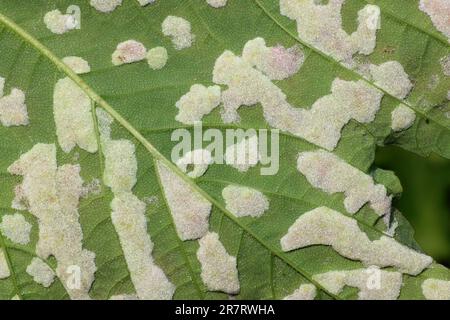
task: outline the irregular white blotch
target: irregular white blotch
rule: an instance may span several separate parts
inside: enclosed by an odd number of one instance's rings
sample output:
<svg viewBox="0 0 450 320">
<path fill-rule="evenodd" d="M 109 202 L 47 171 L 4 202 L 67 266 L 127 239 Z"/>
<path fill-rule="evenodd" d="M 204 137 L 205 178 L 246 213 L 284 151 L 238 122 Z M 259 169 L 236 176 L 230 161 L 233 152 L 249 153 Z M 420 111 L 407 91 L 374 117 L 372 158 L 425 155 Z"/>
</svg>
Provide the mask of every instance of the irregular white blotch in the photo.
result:
<svg viewBox="0 0 450 320">
<path fill-rule="evenodd" d="M 326 207 L 319 207 L 300 216 L 289 229 L 287 233 L 280 241 L 283 251 L 289 251 L 314 245 L 326 245 L 331 246 L 341 255 L 352 260 L 360 260 L 364 265 L 383 267 L 392 266 L 398 268 L 400 272 L 416 275 L 431 264 L 432 258 L 407 247 L 393 239 L 382 235 L 378 240 L 371 241 L 368 237 L 358 226 L 357 221 L 338 212 Z"/>
<path fill-rule="evenodd" d="M 378 66 L 376 65 L 370 65 L 370 73 L 376 85 L 383 89 L 390 94 L 400 99 L 402 99 L 406 97 L 412 89 L 413 85 L 410 80 L 402 65 L 397 61 L 389 61 Z"/>
<path fill-rule="evenodd" d="M 12 202 L 11 206 L 13 209 L 20 210 L 27 210 L 29 207 L 27 201 L 26 196 L 24 192 L 21 184 L 19 184 L 15 186 L 14 191 L 15 196 Z"/>
<path fill-rule="evenodd" d="M 138 2 L 141 6 L 145 6 L 156 1 L 157 0 L 137 0 Z"/>
<path fill-rule="evenodd" d="M 258 148 L 258 143 L 259 143 L 257 135 L 252 135 L 251 137 L 245 138 L 238 142 L 227 147 L 224 155 L 225 163 L 237 169 L 241 172 L 246 172 L 250 168 L 256 166 L 260 159 Z"/>
<path fill-rule="evenodd" d="M 435 27 L 441 32 L 448 38 L 450 43 L 450 2 L 447 0 L 421 0 L 419 6 L 420 10 L 424 12 L 429 15 Z"/>
<path fill-rule="evenodd" d="M 109 300 L 139 300 L 139 299 L 136 295 L 130 294 L 123 294 L 119 295 L 115 295 L 110 297 Z"/>
<path fill-rule="evenodd" d="M 152 196 L 148 196 L 143 198 L 142 201 L 143 201 L 148 205 L 156 205 L 159 201 L 159 200 L 158 196 L 154 195 Z"/>
<path fill-rule="evenodd" d="M 76 20 L 75 16 L 68 14 L 62 14 L 60 10 L 52 10 L 54 11 L 47 12 L 44 17 L 44 22 L 47 28 L 53 33 L 58 34 L 62 34 L 68 31 L 75 29 L 78 25 L 78 21 Z"/>
<path fill-rule="evenodd" d="M 57 262 L 56 274 L 61 280 L 72 299 L 89 299 L 88 292 L 93 281 L 96 269 L 95 262 L 95 254 L 83 248 L 83 235 L 79 219 L 78 209 L 79 199 L 82 192 L 82 182 L 79 165 L 64 165 L 58 168 L 56 161 L 56 148 L 54 144 L 36 144 L 33 148 L 24 154 L 7 169 L 9 173 L 23 176 L 23 180 L 21 185 L 31 213 L 38 219 L 39 229 L 39 237 L 36 249 L 37 255 L 44 260 L 51 255 L 55 257 Z M 71 282 L 76 282 L 80 287 L 73 286 Z M 78 276 L 80 281 L 73 281 Z M 76 268 L 79 273 L 73 273 Z"/>
<path fill-rule="evenodd" d="M 30 234 L 32 227 L 30 223 L 26 221 L 25 217 L 22 214 L 17 213 L 3 216 L 2 221 L 0 224 L 0 229 L 3 235 L 13 242 L 24 245 L 28 244 L 30 240 Z"/>
<path fill-rule="evenodd" d="M 238 217 L 250 216 L 253 217 L 259 217 L 265 213 L 269 208 L 269 201 L 265 195 L 259 191 L 251 188 L 231 185 L 229 185 L 222 190 L 222 197 L 225 199 L 226 209 Z"/>
<path fill-rule="evenodd" d="M 124 139 L 118 140 L 106 140 L 102 143 L 105 160 L 105 166 L 103 178 L 105 185 L 109 186 L 114 193 L 121 192 L 130 192 L 136 183 L 137 179 L 136 177 L 137 169 L 137 161 L 135 155 L 135 146 L 131 141 Z"/>
<path fill-rule="evenodd" d="M 422 292 L 426 299 L 431 300 L 450 300 L 450 281 L 441 280 L 437 279 L 426 279 L 422 284 Z"/>
<path fill-rule="evenodd" d="M 375 184 L 372 177 L 357 169 L 344 161 L 332 153 L 322 150 L 300 153 L 298 158 L 297 165 L 298 170 L 305 176 L 311 185 L 324 191 L 331 194 L 340 192 L 344 192 L 345 196 L 344 204 L 347 211 L 352 214 L 357 212 L 365 203 L 369 202 L 372 209 L 380 216 L 389 215 L 391 207 L 391 197 L 387 196 L 387 190 L 383 185 Z"/>
<path fill-rule="evenodd" d="M 237 266 L 235 257 L 228 254 L 222 243 L 220 242 L 218 234 L 213 232 L 209 232 L 199 240 L 199 248 L 197 252 L 197 257 L 201 265 L 201 278 L 209 290 L 214 291 L 222 291 L 226 293 L 233 294 L 239 293 L 240 287 Z"/>
<path fill-rule="evenodd" d="M 450 55 L 447 56 L 442 58 L 440 61 L 444 75 L 450 77 Z"/>
<path fill-rule="evenodd" d="M 19 190 L 20 197 L 27 199 L 29 211 L 33 206 L 33 210 L 39 209 L 39 211 L 44 211 L 45 214 L 49 210 L 47 206 L 53 204 L 56 192 L 55 187 L 55 183 L 57 166 L 56 161 L 56 150 L 54 145 L 40 144 L 36 144 L 31 150 L 24 154 L 12 165 L 7 169 L 11 174 L 24 175 L 23 183 L 15 187 Z M 40 195 L 49 197 L 49 190 L 53 195 L 51 203 L 43 203 Z"/>
<path fill-rule="evenodd" d="M 326 4 L 317 4 L 315 0 L 280 0 L 280 13 L 291 19 L 296 20 L 298 33 L 300 38 L 340 61 L 350 62 L 354 54 L 359 53 L 367 55 L 373 52 L 376 45 L 376 34 L 381 25 L 380 10 L 378 6 L 372 5 L 367 5 L 358 12 L 358 26 L 356 31 L 350 35 L 343 29 L 341 12 L 342 6 L 345 0 L 331 0 Z"/>
<path fill-rule="evenodd" d="M 391 126 L 392 129 L 397 132 L 400 131 L 405 130 L 412 126 L 413 125 L 416 118 L 416 115 L 414 111 L 410 108 L 403 104 L 401 104 L 398 106 L 392 111 L 391 116 L 392 121 Z"/>
<path fill-rule="evenodd" d="M 28 125 L 29 121 L 27 109 L 25 102 L 25 96 L 24 92 L 17 88 L 13 88 L 10 94 L 6 96 L 0 97 L 0 121 L 2 125 L 7 127 L 12 126 Z"/>
<path fill-rule="evenodd" d="M 102 150 L 105 158 L 105 166 L 103 174 L 103 181 L 114 193 L 127 192 L 131 192 L 132 189 L 137 181 L 136 175 L 137 171 L 137 162 L 135 154 L 135 145 L 130 141 L 125 139 L 115 140 L 111 140 L 111 124 L 113 123 L 113 119 L 104 109 L 97 109 L 96 111 L 98 124 L 102 146 Z"/>
<path fill-rule="evenodd" d="M 105 157 L 104 183 L 111 188 L 115 196 L 111 204 L 112 212 L 112 221 L 119 238 L 130 273 L 131 278 L 139 299 L 171 299 L 175 290 L 174 286 L 167 278 L 163 271 L 154 263 L 152 255 L 153 244 L 147 232 L 147 223 L 145 214 L 146 204 L 135 196 L 131 191 L 136 182 L 137 162 L 134 145 L 131 141 L 123 139 L 119 140 L 111 140 L 111 127 L 113 120 L 107 112 L 101 109 L 97 109 L 100 136 Z"/>
<path fill-rule="evenodd" d="M 243 105 L 249 106 L 261 103 L 266 121 L 273 127 L 286 131 L 330 150 L 335 148 L 341 136 L 341 131 L 344 125 L 352 119 L 365 123 L 373 121 L 378 110 L 383 94 L 363 81 L 354 82 L 335 79 L 332 85 L 332 93 L 317 100 L 309 110 L 292 107 L 286 100 L 286 95 L 263 74 L 241 58 L 236 56 L 231 51 L 225 51 L 216 61 L 213 73 L 213 81 L 218 84 L 228 85 L 228 89 L 222 92 L 222 100 L 224 107 L 222 118 L 226 123 L 239 121 L 238 108 Z"/>
<path fill-rule="evenodd" d="M 255 69 L 248 63 L 239 57 L 235 56 L 231 51 L 226 51 L 216 60 L 213 72 L 213 81 L 218 84 L 228 85 L 228 89 L 222 92 L 222 100 L 225 110 L 222 117 L 225 122 L 234 122 L 240 120 L 236 110 L 242 105 L 250 106 L 262 102 L 265 118 L 272 126 L 276 125 L 275 119 L 269 121 L 268 117 L 270 111 L 274 112 L 275 106 L 278 114 L 285 115 L 291 114 L 289 118 L 293 119 L 292 122 L 300 122 L 295 120 L 299 117 L 292 114 L 296 111 L 287 104 L 286 97 L 279 88 L 272 83 L 269 78 Z M 283 123 L 285 128 L 289 128 L 289 123 Z"/>
<path fill-rule="evenodd" d="M 399 223 L 397 219 L 394 217 L 392 222 L 387 231 L 385 231 L 386 234 L 392 237 L 394 237 L 395 234 L 398 227 L 399 227 Z"/>
<path fill-rule="evenodd" d="M 212 206 L 210 202 L 197 192 L 183 180 L 159 161 L 157 167 L 166 199 L 176 226 L 177 233 L 181 240 L 191 240 L 200 238 L 207 233 L 209 226 L 209 217 Z"/>
<path fill-rule="evenodd" d="M 147 50 L 143 44 L 135 40 L 128 40 L 118 44 L 115 50 L 112 55 L 112 63 L 117 66 L 119 65 L 131 63 L 143 60 L 146 58 Z"/>
<path fill-rule="evenodd" d="M 72 156 L 71 162 L 78 162 L 80 159 L 80 153 L 78 152 L 74 152 Z"/>
<path fill-rule="evenodd" d="M 283 300 L 314 300 L 314 299 L 316 295 L 316 288 L 314 285 L 310 284 L 303 284 L 291 294 L 283 298 Z"/>
<path fill-rule="evenodd" d="M 21 300 L 19 296 L 17 295 L 16 295 L 12 297 L 11 300 Z"/>
<path fill-rule="evenodd" d="M 201 120 L 204 116 L 208 114 L 216 107 L 220 104 L 221 91 L 219 86 L 214 86 L 206 87 L 200 84 L 193 84 L 191 87 L 189 92 L 184 95 L 175 103 L 179 111 L 175 119 L 180 122 L 187 124 L 193 124 L 196 122 Z"/>
<path fill-rule="evenodd" d="M 193 42 L 195 38 L 195 35 L 191 33 L 191 26 L 190 22 L 183 18 L 174 16 L 167 16 L 162 24 L 162 31 L 165 36 L 171 37 L 174 46 L 176 50 L 179 50 L 191 47 Z"/>
<path fill-rule="evenodd" d="M 345 81 L 338 78 L 332 82 L 331 94 L 318 99 L 313 105 L 310 110 L 302 110 L 303 117 L 302 122 L 303 128 L 297 128 L 299 135 L 307 140 L 327 149 L 332 150 L 336 147 L 341 137 L 341 129 L 352 119 L 362 123 L 369 123 L 373 121 L 379 109 L 383 95 L 380 91 L 374 89 L 362 80 L 355 82 Z"/>
<path fill-rule="evenodd" d="M 207 4 L 208 4 L 213 7 L 216 8 L 220 8 L 225 6 L 226 5 L 228 0 L 206 0 Z"/>
<path fill-rule="evenodd" d="M 8 264 L 4 253 L 3 248 L 0 247 L 0 279 L 4 279 L 9 277 L 10 276 L 10 272 Z"/>
<path fill-rule="evenodd" d="M 58 142 L 64 152 L 68 153 L 77 145 L 82 149 L 92 153 L 98 151 L 98 141 L 97 141 L 91 108 L 91 101 L 79 86 L 69 78 L 68 77 L 58 80 L 55 86 L 53 97 L 53 109 L 56 128 L 56 133 L 58 138 Z"/>
<path fill-rule="evenodd" d="M 84 184 L 83 187 L 81 195 L 81 198 L 86 198 L 92 195 L 99 195 L 102 191 L 102 185 L 100 180 L 98 179 L 93 179 L 88 183 Z"/>
<path fill-rule="evenodd" d="M 76 269 L 80 270 L 81 281 L 79 289 L 68 287 L 69 295 L 74 299 L 85 299 L 89 298 L 88 293 L 94 279 L 94 275 L 97 269 L 95 265 L 95 254 L 83 248 L 83 234 L 79 221 L 78 206 L 80 197 L 82 193 L 82 187 L 83 181 L 80 176 L 80 165 L 64 165 L 58 168 L 56 175 L 56 183 L 57 195 L 59 200 L 60 214 L 57 218 L 53 218 L 53 222 L 46 221 L 39 224 L 45 231 L 47 222 L 49 227 L 47 233 L 52 233 L 52 242 L 47 250 L 42 250 L 44 257 L 47 258 L 47 254 L 55 256 L 58 263 L 56 271 L 57 275 L 67 285 L 73 276 L 78 276 Z M 41 217 L 39 221 L 46 219 L 52 217 Z"/>
<path fill-rule="evenodd" d="M 110 114 L 103 109 L 99 108 L 96 108 L 96 113 L 98 125 L 98 128 L 100 133 L 100 137 L 102 141 L 102 142 L 107 141 L 111 139 L 111 124 L 113 123 L 113 119 Z"/>
<path fill-rule="evenodd" d="M 358 26 L 357 31 L 351 34 L 350 40 L 352 44 L 353 50 L 357 49 L 360 54 L 367 55 L 371 54 L 374 50 L 376 46 L 376 33 L 381 27 L 381 11 L 378 6 L 369 4 L 362 9 L 358 12 Z"/>
<path fill-rule="evenodd" d="M 163 68 L 166 64 L 168 59 L 168 55 L 167 50 L 163 47 L 156 47 L 149 50 L 146 56 L 149 66 L 154 70 L 158 70 Z"/>
<path fill-rule="evenodd" d="M 287 49 L 280 45 L 273 47 L 267 47 L 264 38 L 256 38 L 249 41 L 245 44 L 242 54 L 242 59 L 254 67 L 261 71 L 272 80 L 283 80 L 293 75 L 298 72 L 305 59 L 304 55 L 301 49 L 296 46 Z"/>
<path fill-rule="evenodd" d="M 75 73 L 80 74 L 88 73 L 92 70 L 91 69 L 88 62 L 82 58 L 81 57 L 73 56 L 69 56 L 62 59 L 63 63 L 64 63 L 72 69 Z"/>
<path fill-rule="evenodd" d="M 97 10 L 104 13 L 108 13 L 113 11 L 117 8 L 116 7 L 121 5 L 122 4 L 122 0 L 90 0 L 90 5 L 94 7 Z"/>
<path fill-rule="evenodd" d="M 176 162 L 176 165 L 191 178 L 196 178 L 202 176 L 207 171 L 208 167 L 213 161 L 212 156 L 210 151 L 205 149 L 196 149 L 188 152 L 181 158 Z M 187 172 L 188 169 L 188 165 L 195 165 L 192 171 Z"/>
<path fill-rule="evenodd" d="M 139 299 L 146 300 L 162 300 L 171 299 L 175 290 L 174 285 L 169 281 L 164 273 L 154 262 L 152 256 L 153 244 L 147 232 L 147 223 L 145 215 L 146 205 L 131 193 L 121 193 L 116 195 L 111 204 L 112 212 L 112 219 L 115 229 L 118 234 L 123 252 L 125 257 L 130 275 Z"/>
<path fill-rule="evenodd" d="M 27 265 L 26 272 L 31 276 L 32 276 L 34 281 L 40 284 L 45 287 L 48 287 L 53 283 L 55 275 L 54 271 L 43 261 L 39 258 L 33 258 L 31 262 L 28 266 Z"/>
<path fill-rule="evenodd" d="M 314 275 L 312 278 L 330 292 L 336 295 L 342 292 L 345 286 L 355 287 L 359 289 L 358 300 L 395 300 L 398 298 L 402 284 L 402 274 L 398 272 L 390 272 L 373 267 L 366 269 L 361 269 L 345 271 L 333 271 L 321 274 Z"/>
<path fill-rule="evenodd" d="M 427 84 L 427 88 L 430 90 L 434 90 L 439 84 L 440 83 L 440 79 L 439 75 L 435 74 L 431 76 Z"/>
</svg>

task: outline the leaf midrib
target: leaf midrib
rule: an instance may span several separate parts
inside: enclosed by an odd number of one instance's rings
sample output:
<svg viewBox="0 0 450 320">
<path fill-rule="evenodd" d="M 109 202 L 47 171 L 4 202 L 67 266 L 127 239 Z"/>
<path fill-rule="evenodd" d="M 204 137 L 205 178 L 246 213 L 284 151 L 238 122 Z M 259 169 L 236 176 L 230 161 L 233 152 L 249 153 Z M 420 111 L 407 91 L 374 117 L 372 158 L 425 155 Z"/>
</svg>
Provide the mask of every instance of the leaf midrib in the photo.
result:
<svg viewBox="0 0 450 320">
<path fill-rule="evenodd" d="M 188 176 L 181 172 L 177 166 L 167 159 L 124 118 L 115 110 L 82 79 L 71 69 L 66 65 L 45 46 L 25 30 L 18 25 L 12 20 L 0 13 L 0 22 L 15 33 L 25 41 L 30 44 L 39 52 L 53 63 L 61 72 L 65 74 L 81 88 L 95 103 L 106 111 L 121 125 L 142 144 L 153 157 L 155 161 L 161 161 L 196 191 L 227 215 L 230 220 L 237 224 L 240 228 L 251 236 L 274 255 L 278 257 L 304 277 L 318 288 L 331 296 L 335 299 L 341 299 L 340 297 L 330 292 L 312 278 L 309 273 L 301 269 L 282 252 L 265 243 L 262 239 L 246 226 L 241 224 L 237 218 L 232 213 L 225 209 L 222 205 L 196 184 Z"/>
</svg>

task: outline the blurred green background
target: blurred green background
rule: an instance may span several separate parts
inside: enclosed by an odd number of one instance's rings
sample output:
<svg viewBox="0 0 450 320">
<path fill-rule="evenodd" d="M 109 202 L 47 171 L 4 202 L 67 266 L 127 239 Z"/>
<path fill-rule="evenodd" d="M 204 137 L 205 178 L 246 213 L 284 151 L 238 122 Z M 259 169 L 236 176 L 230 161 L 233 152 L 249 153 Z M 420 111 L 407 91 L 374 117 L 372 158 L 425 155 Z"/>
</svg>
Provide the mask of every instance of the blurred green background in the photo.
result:
<svg viewBox="0 0 450 320">
<path fill-rule="evenodd" d="M 425 158 L 419 156 L 394 146 L 389 146 L 377 149 L 375 165 L 380 168 L 394 171 L 402 183 L 403 193 L 400 198 L 394 199 L 394 204 L 404 215 L 415 229 L 415 238 L 422 248 L 426 252 L 439 262 L 450 268 L 450 161 L 435 155 Z"/>
</svg>

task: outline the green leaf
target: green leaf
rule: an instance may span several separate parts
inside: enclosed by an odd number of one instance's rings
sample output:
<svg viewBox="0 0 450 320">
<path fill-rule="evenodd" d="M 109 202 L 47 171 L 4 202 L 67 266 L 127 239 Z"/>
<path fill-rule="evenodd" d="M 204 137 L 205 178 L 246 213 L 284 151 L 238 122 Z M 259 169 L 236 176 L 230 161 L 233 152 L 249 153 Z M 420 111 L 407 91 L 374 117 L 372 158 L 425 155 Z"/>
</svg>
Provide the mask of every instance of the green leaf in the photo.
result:
<svg viewBox="0 0 450 320">
<path fill-rule="evenodd" d="M 385 170 L 377 168 L 374 172 L 373 175 L 375 182 L 385 185 L 389 192 L 395 195 L 397 194 L 401 194 L 403 191 L 403 189 L 400 181 L 393 171 Z"/>
<path fill-rule="evenodd" d="M 105 162 L 98 130 L 99 152 L 89 153 L 77 147 L 69 153 L 64 153 L 58 145 L 53 113 L 53 95 L 55 83 L 64 76 L 72 79 L 92 101 L 92 110 L 103 109 L 113 117 L 112 139 L 127 139 L 135 145 L 138 166 L 137 182 L 132 191 L 139 199 L 149 199 L 145 214 L 149 234 L 154 245 L 152 257 L 175 287 L 174 299 L 226 299 L 228 294 L 209 290 L 202 280 L 200 263 L 197 258 L 198 240 L 180 240 L 155 164 L 163 163 L 193 189 L 213 204 L 208 229 L 217 233 L 228 254 L 236 257 L 240 286 L 237 299 L 282 299 L 303 284 L 313 283 L 318 289 L 317 299 L 357 299 L 357 291 L 346 288 L 336 295 L 313 279 L 316 274 L 363 268 L 362 263 L 345 258 L 329 246 L 316 245 L 288 252 L 282 250 L 280 240 L 299 216 L 318 207 L 326 206 L 355 220 L 371 240 L 378 239 L 388 231 L 368 203 L 353 216 L 346 212 L 343 193 L 329 194 L 313 187 L 297 169 L 297 157 L 300 152 L 316 150 L 320 147 L 284 131 L 280 131 L 280 170 L 273 176 L 260 175 L 260 164 L 244 174 L 226 165 L 211 165 L 204 176 L 193 180 L 170 161 L 175 142 L 170 140 L 173 131 L 180 128 L 194 129 L 175 120 L 177 113 L 176 102 L 194 84 L 213 85 L 212 73 L 216 59 L 227 49 L 240 56 L 246 41 L 262 36 L 268 45 L 301 46 L 306 58 L 299 72 L 285 80 L 273 82 L 285 93 L 290 104 L 305 108 L 330 92 L 331 84 L 336 78 L 352 81 L 361 80 L 385 93 L 375 121 L 365 124 L 352 120 L 343 128 L 341 139 L 333 153 L 356 168 L 370 175 L 377 145 L 394 144 L 424 156 L 434 153 L 450 159 L 450 127 L 448 94 L 450 79 L 443 74 L 439 60 L 450 54 L 450 47 L 444 35 L 435 29 L 429 17 L 419 10 L 418 1 L 347 0 L 342 10 L 344 28 L 349 34 L 355 30 L 358 11 L 370 2 L 380 7 L 382 20 L 374 53 L 359 58 L 376 65 L 393 60 L 400 62 L 415 85 L 405 101 L 394 97 L 360 74 L 299 37 L 295 21 L 281 15 L 278 0 L 230 0 L 224 8 L 214 9 L 203 0 L 166 0 L 142 7 L 134 0 L 126 0 L 111 13 L 99 13 L 86 1 L 2 0 L 0 4 L 0 75 L 6 78 L 5 94 L 14 86 L 25 91 L 30 125 L 10 127 L 0 126 L 1 217 L 16 212 L 11 207 L 15 187 L 23 178 L 9 174 L 7 168 L 37 143 L 56 144 L 58 164 L 79 163 L 83 181 L 102 180 Z M 115 195 L 102 181 L 102 193 L 79 200 L 79 220 L 83 233 L 83 247 L 95 254 L 96 274 L 89 294 L 92 299 L 107 299 L 114 295 L 136 293 L 118 234 L 111 219 L 111 203 Z M 46 288 L 33 281 L 26 269 L 33 257 L 39 256 L 36 250 L 39 222 L 33 214 L 23 211 L 26 220 L 32 224 L 31 242 L 26 245 L 16 244 L 0 233 L 0 245 L 5 255 L 11 275 L 0 281 L 0 299 L 9 299 L 15 296 L 24 299 L 66 299 L 70 297 L 62 278 Z M 270 207 L 260 218 L 237 217 L 227 210 L 221 191 L 229 184 L 246 186 L 260 191 L 269 199 Z M 111 63 L 111 56 L 118 43 L 130 39 L 140 41 L 148 48 L 163 46 L 169 51 L 168 64 L 161 70 L 151 70 L 145 61 L 116 66 Z M 218 108 L 202 119 L 204 128 L 216 128 L 223 132 L 228 128 L 270 128 L 259 105 L 240 109 L 241 122 L 234 124 L 224 124 Z M 161 24 L 168 15 L 180 16 L 189 21 L 196 36 L 193 47 L 176 51 L 169 38 L 161 33 Z M 78 5 L 81 11 L 81 29 L 57 35 L 46 28 L 42 18 L 49 10 L 60 9 L 63 13 L 69 5 Z M 404 273 L 400 299 L 423 299 L 422 282 L 430 278 L 450 280 L 450 271 L 434 262 L 431 266 L 415 277 Z M 391 131 L 391 113 L 401 102 L 415 111 L 417 119 L 409 129 L 396 133 Z M 398 224 L 394 239 L 418 251 L 412 228 L 398 211 L 393 215 Z M 377 183 L 385 184 L 391 194 L 401 193 L 401 185 L 393 173 L 376 168 L 372 173 Z M 66 56 L 79 56 L 89 61 L 92 71 L 78 76 L 61 61 Z M 59 263 L 50 258 L 45 261 L 55 271 Z M 440 81 L 430 87 L 430 82 L 436 74 Z"/>
</svg>

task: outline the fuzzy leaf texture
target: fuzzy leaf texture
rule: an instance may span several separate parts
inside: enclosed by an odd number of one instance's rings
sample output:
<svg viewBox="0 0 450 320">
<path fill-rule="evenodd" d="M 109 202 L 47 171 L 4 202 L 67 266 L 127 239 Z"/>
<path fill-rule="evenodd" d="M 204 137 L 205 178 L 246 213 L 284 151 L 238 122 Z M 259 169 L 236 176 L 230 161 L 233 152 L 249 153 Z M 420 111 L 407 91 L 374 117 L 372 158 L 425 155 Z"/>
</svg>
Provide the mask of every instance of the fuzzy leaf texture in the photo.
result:
<svg viewBox="0 0 450 320">
<path fill-rule="evenodd" d="M 376 46 L 368 52 L 351 52 L 350 59 L 344 59 L 298 30 L 297 21 L 280 10 L 283 3 L 306 3 L 308 0 L 228 0 L 225 6 L 216 8 L 203 0 L 158 0 L 142 7 L 138 0 L 125 0 L 111 12 L 101 12 L 90 5 L 89 0 L 0 0 L 0 76 L 5 79 L 4 96 L 9 95 L 13 87 L 24 91 L 29 124 L 14 126 L 0 125 L 0 219 L 19 212 L 31 226 L 30 241 L 21 243 L 0 231 L 0 246 L 9 275 L 0 278 L 0 299 L 66 299 L 79 297 L 67 285 L 67 276 L 59 269 L 67 257 L 64 253 L 45 255 L 37 247 L 43 223 L 37 216 L 31 200 L 23 210 L 12 209 L 16 186 L 26 179 L 8 169 L 22 155 L 39 143 L 56 145 L 58 169 L 65 164 L 80 165 L 84 186 L 98 178 L 100 191 L 88 193 L 81 197 L 77 206 L 82 234 L 82 248 L 94 254 L 95 271 L 83 298 L 108 299 L 121 294 L 148 298 L 145 292 L 154 290 L 139 265 L 149 263 L 161 271 L 174 290 L 165 295 L 174 299 L 228 299 L 230 294 L 239 299 L 283 299 L 304 285 L 315 285 L 315 299 L 358 299 L 365 295 L 350 270 L 363 270 L 369 265 L 332 245 L 314 244 L 284 251 L 281 240 L 298 218 L 320 207 L 328 207 L 357 225 L 370 241 L 390 237 L 415 251 L 421 250 L 414 240 L 412 228 L 395 207 L 389 224 L 398 224 L 392 234 L 367 201 L 356 213 L 349 213 L 344 203 L 346 196 L 342 191 L 329 193 L 315 185 L 297 167 L 299 153 L 327 149 L 343 161 L 373 178 L 376 184 L 385 185 L 388 195 L 397 196 L 403 191 L 400 182 L 393 172 L 373 167 L 376 147 L 391 143 L 426 157 L 434 153 L 450 159 L 450 105 L 448 99 L 450 87 L 450 49 L 448 27 L 420 9 L 420 0 L 349 0 L 309 1 L 317 5 L 343 3 L 340 11 L 335 12 L 342 20 L 342 32 L 349 36 L 358 29 L 358 13 L 369 4 L 380 8 L 379 27 L 376 31 Z M 272 79 L 271 83 L 285 93 L 287 102 L 295 108 L 310 108 L 315 102 L 331 93 L 332 84 L 337 78 L 347 81 L 360 81 L 383 96 L 373 121 L 350 120 L 344 124 L 336 148 L 328 148 L 287 130 L 280 130 L 280 168 L 276 175 L 260 175 L 261 163 L 243 173 L 228 165 L 212 164 L 202 176 L 192 179 L 171 162 L 171 151 L 177 142 L 171 141 L 171 133 L 180 127 L 192 131 L 193 125 L 177 121 L 177 102 L 195 83 L 207 86 L 220 85 L 223 93 L 227 88 L 226 83 L 213 83 L 213 71 L 217 59 L 226 49 L 240 57 L 246 43 L 258 37 L 263 38 L 268 46 L 297 47 L 305 58 L 300 68 L 284 79 Z M 144 220 L 153 247 L 143 253 L 145 262 L 126 258 L 126 253 L 138 255 L 143 246 L 121 243 L 129 232 L 138 238 L 138 230 L 117 230 L 114 222 L 120 219 L 121 192 L 113 189 L 104 176 L 106 144 L 102 139 L 102 129 L 94 115 L 96 139 L 93 148 L 76 146 L 66 153 L 57 139 L 54 111 L 54 92 L 56 83 L 67 76 L 88 97 L 90 110 L 102 109 L 112 116 L 111 139 L 131 142 L 136 149 L 137 179 L 130 192 L 142 202 L 132 207 L 131 214 Z M 236 258 L 239 289 L 221 290 L 209 285 L 202 275 L 200 243 L 215 239 L 182 238 L 177 231 L 174 211 L 163 187 L 164 175 L 158 168 L 158 162 L 212 205 L 208 223 L 209 232 L 216 232 L 227 254 Z M 389 298 L 408 299 L 424 299 L 435 283 L 425 283 L 430 279 L 440 280 L 444 291 L 449 290 L 450 272 L 443 266 L 433 262 L 417 274 L 411 274 L 394 265 L 380 265 L 382 271 L 397 273 L 401 280 L 400 292 Z M 241 120 L 229 123 L 222 120 L 223 105 L 219 105 L 202 118 L 203 129 L 216 128 L 223 132 L 228 128 L 270 129 L 276 127 L 265 118 L 262 104 L 257 101 L 237 110 Z M 168 62 L 163 68 L 150 68 L 146 60 L 115 66 L 110 57 L 119 43 L 131 39 L 141 42 L 148 49 L 160 46 L 167 48 Z M 260 216 L 237 216 L 224 201 L 223 189 L 229 185 L 253 188 L 265 196 L 268 209 Z M 371 77 L 368 65 L 378 66 L 396 60 L 404 69 L 413 88 L 404 95 L 394 94 Z M 80 7 L 81 27 L 58 35 L 47 28 L 44 19 L 46 13 L 58 8 L 63 14 L 71 4 Z M 181 17 L 189 21 L 194 38 L 191 47 L 175 48 L 170 36 L 163 35 L 161 25 L 167 16 Z M 38 257 L 57 274 L 48 287 L 35 281 L 28 270 L 32 260 Z M 392 130 L 392 112 L 402 103 L 415 113 L 414 124 L 403 130 Z M 335 290 L 321 280 L 320 275 L 333 271 L 346 273 L 345 288 Z M 62 61 L 67 56 L 80 56 L 90 64 L 90 72 L 77 74 Z M 319 34 L 328 21 L 324 18 L 322 26 L 314 31 Z M 441 11 L 450 10 L 443 3 Z M 370 251 L 369 255 L 384 254 Z"/>
</svg>

